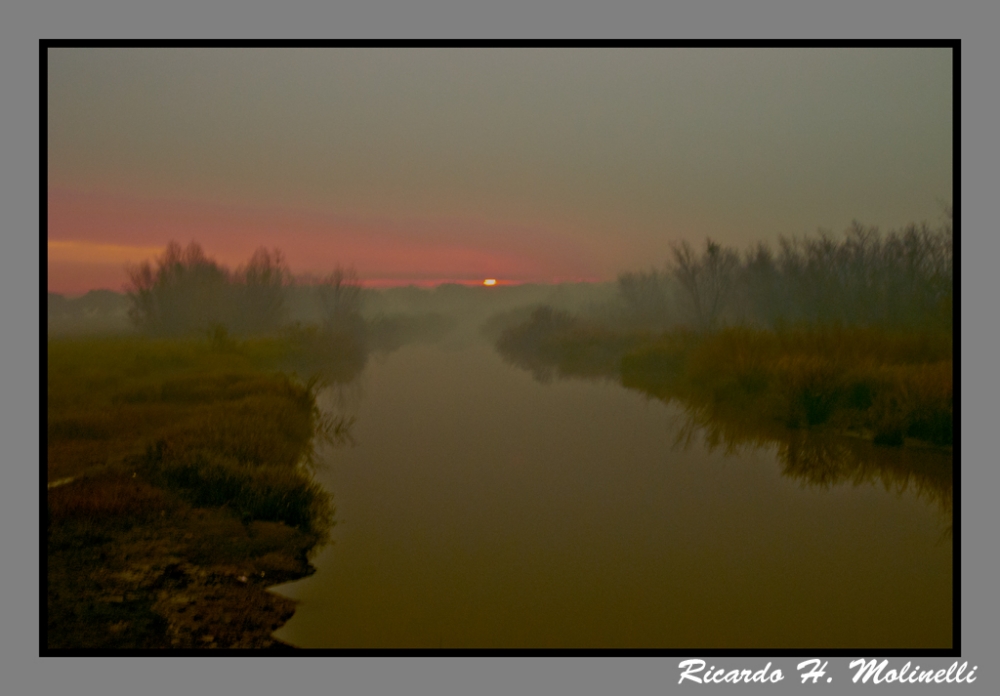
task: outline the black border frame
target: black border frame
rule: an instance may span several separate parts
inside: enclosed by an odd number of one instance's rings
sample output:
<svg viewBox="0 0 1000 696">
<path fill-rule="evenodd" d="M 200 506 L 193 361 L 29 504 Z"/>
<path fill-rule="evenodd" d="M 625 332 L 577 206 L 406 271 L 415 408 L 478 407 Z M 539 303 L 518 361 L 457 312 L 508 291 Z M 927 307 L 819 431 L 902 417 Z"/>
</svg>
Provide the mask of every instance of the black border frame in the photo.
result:
<svg viewBox="0 0 1000 696">
<path fill-rule="evenodd" d="M 455 39 L 443 40 L 334 40 L 188 39 L 180 40 L 146 39 L 39 39 L 39 228 L 40 298 L 39 341 L 40 349 L 39 436 L 41 461 L 39 468 L 39 657 L 220 657 L 224 656 L 291 657 L 641 657 L 861 658 L 961 657 L 961 441 L 961 94 L 961 39 L 742 40 L 538 40 Z M 952 647 L 947 649 L 864 649 L 841 648 L 823 649 L 699 648 L 549 649 L 516 648 L 506 649 L 452 648 L 434 649 L 302 649 L 278 650 L 232 649 L 154 649 L 118 650 L 82 648 L 54 649 L 47 647 L 47 596 L 48 560 L 46 535 L 47 511 L 48 335 L 47 321 L 48 297 L 48 48 L 450 48 L 950 48 L 952 52 L 952 176 L 953 270 L 953 432 L 957 433 L 953 443 L 952 574 Z"/>
</svg>

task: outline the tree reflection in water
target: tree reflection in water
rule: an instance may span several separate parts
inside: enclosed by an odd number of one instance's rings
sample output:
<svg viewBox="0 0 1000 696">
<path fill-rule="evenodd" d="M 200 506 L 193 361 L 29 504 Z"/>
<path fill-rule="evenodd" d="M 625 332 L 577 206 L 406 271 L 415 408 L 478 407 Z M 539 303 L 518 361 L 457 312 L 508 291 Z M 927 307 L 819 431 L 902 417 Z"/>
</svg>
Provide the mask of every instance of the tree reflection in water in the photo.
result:
<svg viewBox="0 0 1000 696">
<path fill-rule="evenodd" d="M 769 417 L 749 401 L 729 402 L 706 395 L 704 399 L 687 394 L 684 398 L 670 391 L 669 380 L 657 379 L 657 375 L 631 372 L 624 381 L 619 367 L 621 357 L 642 337 L 609 337 L 591 329 L 581 340 L 578 330 L 572 342 L 550 342 L 545 339 L 556 329 L 573 328 L 573 317 L 551 311 L 535 313 L 532 322 L 502 336 L 495 346 L 506 363 L 531 372 L 536 380 L 545 384 L 555 379 L 607 379 L 681 409 L 684 417 L 677 430 L 676 445 L 686 448 L 700 440 L 711 451 L 721 451 L 732 457 L 755 450 L 774 450 L 783 474 L 810 486 L 829 488 L 839 485 L 878 485 L 901 494 L 907 491 L 936 506 L 947 523 L 945 534 L 951 536 L 953 505 L 953 463 L 951 447 L 911 445 L 904 447 L 879 446 L 857 433 L 818 428 L 793 428 Z M 537 336 L 525 335 L 525 330 L 541 325 Z"/>
<path fill-rule="evenodd" d="M 951 452 L 942 448 L 922 447 L 893 448 L 874 445 L 870 441 L 847 434 L 787 428 L 777 423 L 769 427 L 738 411 L 724 412 L 720 409 L 681 403 L 668 398 L 656 397 L 666 402 L 676 403 L 684 410 L 685 420 L 678 430 L 676 442 L 681 446 L 688 447 L 700 438 L 709 451 L 721 450 L 728 455 L 738 455 L 753 450 L 774 449 L 783 474 L 808 485 L 827 488 L 848 483 L 852 485 L 881 485 L 888 491 L 912 491 L 920 498 L 937 506 L 944 517 L 951 521 L 953 496 L 953 468 Z M 946 533 L 951 534 L 950 522 Z"/>
</svg>

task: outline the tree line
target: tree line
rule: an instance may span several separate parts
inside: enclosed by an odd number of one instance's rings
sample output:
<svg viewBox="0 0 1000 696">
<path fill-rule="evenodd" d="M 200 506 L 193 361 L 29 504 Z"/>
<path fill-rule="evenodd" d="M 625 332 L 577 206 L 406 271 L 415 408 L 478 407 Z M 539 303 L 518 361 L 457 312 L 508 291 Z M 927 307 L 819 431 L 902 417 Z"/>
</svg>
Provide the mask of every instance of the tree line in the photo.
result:
<svg viewBox="0 0 1000 696">
<path fill-rule="evenodd" d="M 671 245 L 669 261 L 660 269 L 622 273 L 617 279 L 620 319 L 630 324 L 661 329 L 682 325 L 711 331 L 727 324 L 748 324 L 771 327 L 785 323 L 834 323 L 902 328 L 951 328 L 953 285 L 953 233 L 950 210 L 945 223 L 935 228 L 914 224 L 884 233 L 856 222 L 839 239 L 825 230 L 812 237 L 780 238 L 776 249 L 760 242 L 741 252 L 708 239 L 699 251 L 686 242 Z"/>
<path fill-rule="evenodd" d="M 184 247 L 172 240 L 160 256 L 127 269 L 128 277 L 125 290 L 129 303 L 129 318 L 140 330 L 153 335 L 180 335 L 220 328 L 237 335 L 261 334 L 277 330 L 284 326 L 288 317 L 288 294 L 292 284 L 292 277 L 282 252 L 277 249 L 258 248 L 247 262 L 232 271 L 206 256 L 201 246 L 194 241 Z M 314 298 L 320 310 L 322 327 L 327 332 L 351 331 L 364 324 L 361 318 L 362 288 L 354 270 L 338 268 L 315 284 Z"/>
</svg>

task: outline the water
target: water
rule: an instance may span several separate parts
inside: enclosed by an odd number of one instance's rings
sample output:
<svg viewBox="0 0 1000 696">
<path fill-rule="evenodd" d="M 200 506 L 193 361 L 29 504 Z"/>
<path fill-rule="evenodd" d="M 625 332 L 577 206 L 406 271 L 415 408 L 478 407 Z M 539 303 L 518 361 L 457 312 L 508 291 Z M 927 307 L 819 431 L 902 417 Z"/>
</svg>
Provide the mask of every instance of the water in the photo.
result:
<svg viewBox="0 0 1000 696">
<path fill-rule="evenodd" d="M 950 473 L 950 455 L 933 452 L 911 454 L 854 444 L 862 463 L 816 475 L 813 461 L 780 444 L 728 454 L 694 437 L 686 448 L 676 443 L 686 421 L 679 409 L 607 381 L 560 380 L 544 384 L 505 362 L 486 344 L 409 346 L 370 363 L 360 381 L 327 398 L 327 408 L 356 413 L 355 447 L 326 450 L 318 479 L 334 493 L 338 520 L 330 544 L 315 556 L 316 575 L 276 589 L 300 602 L 296 614 L 275 636 L 306 648 L 797 648 L 950 648 L 952 633 L 952 549 L 949 512 L 940 500 L 951 495 L 910 477 L 908 467 Z"/>
</svg>

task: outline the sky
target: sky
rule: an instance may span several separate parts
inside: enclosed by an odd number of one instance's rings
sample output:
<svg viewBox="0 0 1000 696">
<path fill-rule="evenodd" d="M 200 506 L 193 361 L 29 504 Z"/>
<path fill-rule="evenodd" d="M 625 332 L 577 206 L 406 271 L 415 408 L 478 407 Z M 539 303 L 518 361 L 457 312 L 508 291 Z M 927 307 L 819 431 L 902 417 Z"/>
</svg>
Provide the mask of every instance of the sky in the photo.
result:
<svg viewBox="0 0 1000 696">
<path fill-rule="evenodd" d="M 122 290 L 128 265 L 155 257 L 171 240 L 200 243 L 207 255 L 234 269 L 261 246 L 281 248 L 294 274 L 318 276 L 349 265 L 371 286 L 500 280 L 504 283 L 613 280 L 619 272 L 665 265 L 673 242 L 703 244 L 707 238 L 738 247 L 826 229 L 839 234 L 854 220 L 888 229 L 923 220 L 935 224 L 952 200 L 952 70 L 950 49 L 759 49 L 599 48 L 48 49 L 48 286 L 54 292 L 77 294 L 99 288 Z"/>
</svg>

